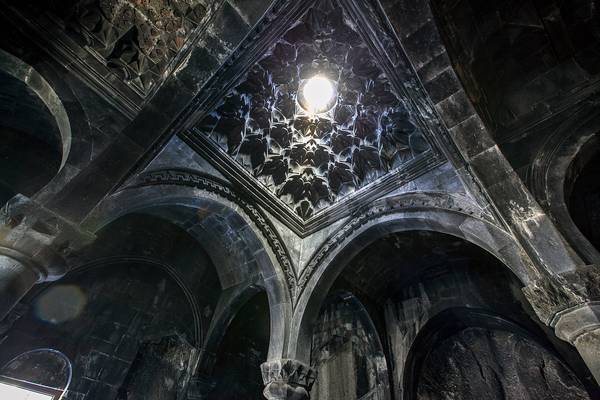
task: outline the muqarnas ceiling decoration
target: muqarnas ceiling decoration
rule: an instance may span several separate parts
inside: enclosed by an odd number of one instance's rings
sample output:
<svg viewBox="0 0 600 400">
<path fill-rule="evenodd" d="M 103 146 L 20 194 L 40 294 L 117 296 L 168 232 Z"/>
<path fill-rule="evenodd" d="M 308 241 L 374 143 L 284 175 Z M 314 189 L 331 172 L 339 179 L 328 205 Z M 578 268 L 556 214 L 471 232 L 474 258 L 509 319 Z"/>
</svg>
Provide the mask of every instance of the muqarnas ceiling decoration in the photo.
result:
<svg viewBox="0 0 600 400">
<path fill-rule="evenodd" d="M 73 2 L 73 6 L 57 11 L 63 15 L 70 29 L 81 33 L 87 47 L 115 73 L 145 96 L 163 79 L 168 66 L 182 48 L 194 30 L 206 16 L 213 2 L 208 0 L 81 0 Z"/>
<path fill-rule="evenodd" d="M 247 73 L 240 83 L 228 93 L 218 107 L 196 127 L 216 142 L 270 190 L 306 220 L 317 212 L 401 166 L 428 149 L 429 145 L 409 113 L 405 102 L 393 89 L 388 79 L 372 55 L 367 45 L 336 1 L 320 1 L 289 29 Z M 329 79 L 335 87 L 335 104 L 331 109 L 321 114 L 312 115 L 299 106 L 300 84 L 316 76 Z"/>
</svg>

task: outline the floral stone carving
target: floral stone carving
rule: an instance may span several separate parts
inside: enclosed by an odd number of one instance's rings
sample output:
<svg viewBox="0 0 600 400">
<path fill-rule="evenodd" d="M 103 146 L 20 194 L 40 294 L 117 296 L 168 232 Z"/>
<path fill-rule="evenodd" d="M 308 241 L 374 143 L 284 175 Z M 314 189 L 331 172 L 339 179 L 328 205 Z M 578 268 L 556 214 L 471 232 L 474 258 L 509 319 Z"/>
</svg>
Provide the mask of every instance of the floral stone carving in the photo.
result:
<svg viewBox="0 0 600 400">
<path fill-rule="evenodd" d="M 409 161 L 430 147 L 409 113 L 405 101 L 394 90 L 363 39 L 355 29 L 339 4 L 330 0 L 322 0 L 307 11 L 299 22 L 293 25 L 247 73 L 240 83 L 230 91 L 216 109 L 204 118 L 196 128 L 211 138 L 302 217 L 307 219 L 317 211 L 332 204 Z M 337 87 L 335 107 L 323 114 L 309 115 L 298 104 L 298 93 L 301 82 L 317 75 L 330 79 Z"/>
</svg>

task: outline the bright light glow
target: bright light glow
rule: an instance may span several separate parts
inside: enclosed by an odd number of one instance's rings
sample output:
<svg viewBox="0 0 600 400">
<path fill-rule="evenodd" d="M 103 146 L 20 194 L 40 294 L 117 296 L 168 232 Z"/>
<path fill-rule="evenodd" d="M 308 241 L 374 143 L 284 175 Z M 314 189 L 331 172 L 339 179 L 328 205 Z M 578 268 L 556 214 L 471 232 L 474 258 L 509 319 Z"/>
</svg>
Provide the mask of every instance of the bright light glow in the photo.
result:
<svg viewBox="0 0 600 400">
<path fill-rule="evenodd" d="M 315 76 L 304 82 L 302 89 L 301 87 L 303 100 L 301 104 L 308 112 L 315 113 L 322 113 L 328 111 L 333 106 L 335 93 L 335 88 L 333 84 L 329 79 L 319 76 Z"/>
<path fill-rule="evenodd" d="M 48 395 L 35 392 L 19 387 L 2 383 L 0 383 L 0 399 L 5 400 L 52 400 L 53 396 Z"/>
</svg>

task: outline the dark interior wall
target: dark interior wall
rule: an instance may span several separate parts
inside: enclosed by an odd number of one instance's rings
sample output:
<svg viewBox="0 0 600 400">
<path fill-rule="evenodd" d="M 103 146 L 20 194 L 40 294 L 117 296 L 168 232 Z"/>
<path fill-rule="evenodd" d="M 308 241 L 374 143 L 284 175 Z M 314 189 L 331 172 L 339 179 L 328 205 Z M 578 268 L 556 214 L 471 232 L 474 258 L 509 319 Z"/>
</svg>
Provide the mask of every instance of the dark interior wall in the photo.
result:
<svg viewBox="0 0 600 400">
<path fill-rule="evenodd" d="M 433 4 L 454 65 L 471 99 L 486 122 L 501 142 L 505 130 L 524 122 L 530 122 L 547 114 L 557 101 L 563 102 L 579 87 L 597 80 L 600 69 L 600 14 L 596 0 L 556 0 L 548 1 L 492 0 L 488 1 L 468 0 L 453 1 L 435 0 Z"/>
<path fill-rule="evenodd" d="M 434 344 L 426 358 L 420 372 L 415 396 L 410 398 L 422 400 L 471 399 L 509 399 L 538 400 L 547 399 L 582 400 L 591 398 L 571 370 L 562 363 L 557 356 L 531 339 L 513 331 L 469 326 Z"/>
<path fill-rule="evenodd" d="M 27 311 L 13 326 L 5 336 L 0 348 L 0 365 L 22 352 L 41 347 L 59 350 L 69 357 L 73 364 L 73 380 L 69 389 L 68 399 L 115 399 L 118 392 L 143 342 L 150 339 L 178 333 L 189 339 L 194 336 L 190 330 L 194 323 L 190 308 L 179 287 L 160 270 L 141 264 L 118 264 L 108 268 L 98 268 L 85 272 L 74 274 L 56 284 L 51 285 L 26 304 Z"/>
<path fill-rule="evenodd" d="M 572 218 L 576 225 L 586 238 L 600 251 L 600 148 L 596 148 L 595 155 L 582 166 L 567 189 L 569 194 L 567 201 L 569 211 Z"/>
<path fill-rule="evenodd" d="M 534 344 L 559 360 L 548 366 L 560 376 L 563 367 L 568 373 L 568 379 L 548 382 L 550 389 L 537 387 L 533 391 L 549 396 L 560 386 L 564 392 L 570 387 L 571 377 L 585 396 L 590 376 L 578 356 L 569 346 L 553 337 L 553 333 L 535 323 L 520 291 L 521 284 L 500 261 L 480 248 L 463 240 L 448 235 L 431 232 L 407 232 L 387 236 L 370 245 L 351 261 L 333 286 L 337 290 L 342 288 L 367 300 L 365 308 L 383 334 L 384 365 L 388 366 L 393 395 L 397 399 L 409 399 L 406 385 L 419 378 L 420 371 L 414 369 L 411 359 L 413 351 L 428 353 L 431 343 L 421 348 L 417 340 L 424 326 L 442 311 L 457 307 L 476 310 L 486 310 L 485 321 L 493 321 L 502 317 L 511 320 L 528 336 L 540 339 Z M 524 359 L 519 347 L 521 339 L 517 338 L 511 347 L 502 348 L 504 361 L 493 360 L 485 350 L 480 356 L 500 372 L 502 362 L 518 364 L 522 371 L 535 369 L 542 365 L 543 358 Z M 535 374 L 523 374 L 520 381 L 513 382 L 512 378 L 498 373 L 494 384 L 501 389 L 519 390 L 518 385 L 525 392 L 529 381 L 539 379 Z M 352 320 L 344 321 L 342 311 L 335 310 L 326 322 L 338 328 L 331 331 L 342 337 Z M 458 358 L 455 372 L 481 376 L 479 370 L 471 370 L 473 359 Z M 428 393 L 421 398 L 439 399 L 452 397 L 438 385 L 430 387 Z M 473 379 L 453 395 L 460 393 L 476 393 L 482 382 Z M 331 393 L 346 394 L 347 383 L 326 381 Z M 479 347 L 492 346 L 489 338 L 483 334 Z M 435 373 L 443 373 L 434 367 L 427 378 L 432 382 L 436 380 Z M 351 372 L 350 384 L 359 380 L 359 370 Z M 347 362 L 338 369 L 350 369 L 352 363 Z M 319 319 L 315 326 L 323 326 L 323 322 Z M 448 385 L 453 384 L 452 378 L 448 378 Z M 436 378 L 443 381 L 442 374 Z M 448 316 L 449 321 L 457 316 Z"/>
<path fill-rule="evenodd" d="M 62 160 L 62 146 L 60 134 L 55 119 L 42 100 L 27 84 L 5 72 L 0 71 L 0 206 L 18 193 L 28 196 L 32 196 L 51 180 L 58 171 Z"/>
<path fill-rule="evenodd" d="M 180 365 L 188 363 L 208 326 L 220 294 L 220 286 L 214 267 L 206 254 L 196 241 L 184 231 L 160 218 L 146 215 L 132 214 L 117 220 L 99 232 L 97 241 L 78 256 L 81 267 L 75 269 L 59 282 L 46 285 L 28 296 L 8 319 L 9 323 L 2 327 L 0 345 L 0 365 L 23 352 L 42 347 L 60 350 L 73 362 L 73 378 L 67 399 L 137 399 L 135 393 L 158 399 L 174 399 L 190 373 Z M 182 281 L 195 283 L 182 288 Z M 158 365 L 156 360 L 163 362 L 161 368 L 149 368 Z"/>
<path fill-rule="evenodd" d="M 268 299 L 265 292 L 261 292 L 255 296 L 239 310 L 224 334 L 222 341 L 217 350 L 212 378 L 214 388 L 208 397 L 209 400 L 226 400 L 259 399 L 263 398 L 262 392 L 264 388 L 260 369 L 260 365 L 267 360 L 270 334 L 270 323 Z"/>
</svg>

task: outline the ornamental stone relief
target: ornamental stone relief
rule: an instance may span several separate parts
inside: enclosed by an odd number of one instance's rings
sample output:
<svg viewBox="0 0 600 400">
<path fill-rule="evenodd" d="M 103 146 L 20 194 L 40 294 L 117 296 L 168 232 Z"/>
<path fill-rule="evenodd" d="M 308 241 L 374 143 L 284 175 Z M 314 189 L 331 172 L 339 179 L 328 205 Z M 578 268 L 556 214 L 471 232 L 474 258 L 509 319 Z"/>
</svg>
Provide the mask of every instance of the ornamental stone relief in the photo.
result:
<svg viewBox="0 0 600 400">
<path fill-rule="evenodd" d="M 238 85 L 231 90 L 216 109 L 202 120 L 196 128 L 208 136 L 272 192 L 296 211 L 303 219 L 308 219 L 318 211 L 398 168 L 430 147 L 409 112 L 404 99 L 396 93 L 365 42 L 336 1 L 324 0 L 318 2 L 297 23 L 293 25 L 247 73 Z M 316 112 L 305 105 L 306 90 L 300 90 L 313 78 L 328 80 L 332 87 L 326 90 L 334 94 L 331 102 L 323 100 L 324 109 Z"/>
<path fill-rule="evenodd" d="M 68 28 L 80 33 L 85 45 L 99 56 L 112 71 L 134 87 L 145 96 L 161 81 L 170 63 L 182 48 L 194 30 L 206 16 L 210 8 L 211 0 L 82 0 L 76 2 L 66 10 L 56 10 L 62 14 Z"/>
</svg>

